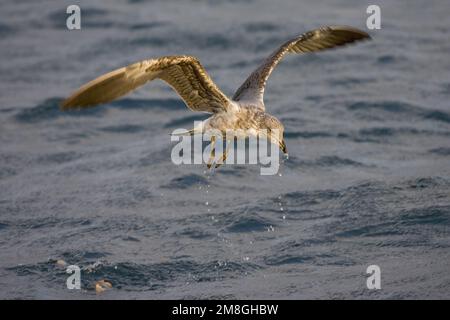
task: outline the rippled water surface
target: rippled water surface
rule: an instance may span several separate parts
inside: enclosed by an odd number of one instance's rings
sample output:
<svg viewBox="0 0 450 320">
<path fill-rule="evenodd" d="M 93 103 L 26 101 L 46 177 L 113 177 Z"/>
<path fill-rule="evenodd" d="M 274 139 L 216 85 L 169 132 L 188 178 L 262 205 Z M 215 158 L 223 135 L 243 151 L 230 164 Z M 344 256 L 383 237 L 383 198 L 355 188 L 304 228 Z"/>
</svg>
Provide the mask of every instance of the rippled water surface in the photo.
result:
<svg viewBox="0 0 450 320">
<path fill-rule="evenodd" d="M 203 166 L 175 166 L 170 160 L 172 144 L 168 133 L 179 127 L 191 128 L 192 122 L 205 117 L 188 111 L 170 88 L 157 81 L 123 99 L 98 108 L 65 114 L 58 110 L 58 102 L 83 83 L 107 71 L 146 58 L 172 54 L 196 55 L 222 90 L 230 96 L 263 57 L 288 38 L 324 24 L 346 24 L 365 29 L 367 1 L 131 1 L 77 1 L 82 10 L 82 31 L 68 31 L 65 27 L 65 9 L 72 1 L 4 1 L 0 7 L 0 298 L 158 298 L 346 298 L 449 298 L 450 227 L 450 47 L 449 2 L 445 1 L 379 1 L 382 11 L 382 29 L 370 32 L 375 40 L 356 46 L 318 54 L 285 58 L 269 80 L 265 98 L 268 111 L 279 117 L 285 125 L 290 158 L 281 167 L 279 176 L 260 176 L 258 166 L 225 166 L 207 175 Z M 82 291 L 66 289 L 66 272 L 55 264 L 58 259 L 82 268 Z M 366 267 L 373 264 L 381 266 L 382 289 L 373 291 L 366 289 Z M 109 279 L 114 288 L 97 296 L 94 289 L 95 280 Z"/>
</svg>

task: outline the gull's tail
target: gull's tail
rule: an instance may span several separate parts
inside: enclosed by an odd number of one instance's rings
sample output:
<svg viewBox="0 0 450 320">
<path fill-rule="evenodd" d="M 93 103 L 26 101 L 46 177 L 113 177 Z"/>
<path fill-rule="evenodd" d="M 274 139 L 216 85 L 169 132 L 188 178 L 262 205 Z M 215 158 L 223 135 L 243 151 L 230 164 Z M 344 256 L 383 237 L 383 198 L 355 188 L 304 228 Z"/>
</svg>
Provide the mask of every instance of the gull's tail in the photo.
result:
<svg viewBox="0 0 450 320">
<path fill-rule="evenodd" d="M 176 136 L 192 136 L 196 133 L 195 130 L 196 129 L 190 129 L 192 130 L 187 130 L 183 132 L 172 133 L 169 135 Z"/>
</svg>

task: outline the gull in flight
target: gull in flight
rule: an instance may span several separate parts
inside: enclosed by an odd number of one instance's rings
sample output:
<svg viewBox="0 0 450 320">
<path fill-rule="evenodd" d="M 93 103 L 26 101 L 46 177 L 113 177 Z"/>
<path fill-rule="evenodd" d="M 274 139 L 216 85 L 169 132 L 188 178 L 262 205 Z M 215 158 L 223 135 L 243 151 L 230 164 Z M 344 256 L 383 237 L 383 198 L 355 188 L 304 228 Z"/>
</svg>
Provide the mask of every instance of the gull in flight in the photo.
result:
<svg viewBox="0 0 450 320">
<path fill-rule="evenodd" d="M 231 99 L 224 94 L 211 79 L 197 58 L 183 55 L 177 56 L 167 56 L 141 61 L 105 74 L 87 83 L 62 102 L 61 106 L 62 110 L 78 109 L 109 102 L 118 98 L 154 79 L 160 79 L 168 83 L 181 97 L 189 109 L 193 111 L 212 113 L 212 115 L 198 126 L 186 132 L 187 136 L 214 130 L 224 133 L 228 130 L 241 130 L 250 135 L 258 135 L 263 133 L 269 141 L 279 146 L 283 152 L 287 154 L 286 145 L 284 139 L 284 128 L 280 120 L 266 112 L 263 99 L 266 83 L 273 70 L 285 55 L 289 53 L 305 53 L 319 51 L 345 45 L 360 40 L 371 39 L 367 33 L 352 27 L 344 26 L 327 26 L 307 32 L 284 43 L 265 59 L 250 75 L 235 93 Z M 214 137 L 211 137 L 211 157 L 214 157 L 213 152 Z M 222 163 L 226 156 L 226 151 L 223 156 Z M 212 165 L 208 161 L 208 169 Z"/>
</svg>

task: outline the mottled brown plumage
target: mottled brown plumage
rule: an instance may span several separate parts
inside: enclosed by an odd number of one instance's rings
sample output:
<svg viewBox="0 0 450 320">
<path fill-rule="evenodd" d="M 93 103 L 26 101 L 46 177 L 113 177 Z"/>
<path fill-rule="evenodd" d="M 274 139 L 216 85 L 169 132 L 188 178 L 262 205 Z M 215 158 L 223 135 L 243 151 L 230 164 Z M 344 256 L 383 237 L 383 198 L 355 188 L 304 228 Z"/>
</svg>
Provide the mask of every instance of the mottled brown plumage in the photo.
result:
<svg viewBox="0 0 450 320">
<path fill-rule="evenodd" d="M 284 127 L 278 119 L 265 112 L 263 96 L 267 80 L 275 67 L 287 53 L 303 53 L 319 51 L 345 45 L 353 42 L 371 38 L 368 34 L 355 28 L 344 26 L 327 26 L 303 34 L 286 42 L 264 60 L 262 64 L 252 73 L 230 99 L 217 87 L 198 60 L 191 56 L 169 56 L 141 61 L 108 73 L 84 85 L 62 103 L 61 108 L 65 110 L 88 107 L 114 100 L 141 86 L 147 82 L 156 79 L 164 80 L 178 93 L 191 110 L 213 113 L 213 115 L 202 123 L 201 127 L 195 128 L 188 133 L 193 134 L 213 129 L 223 132 L 240 129 L 247 130 L 247 134 L 253 134 L 258 135 L 261 131 L 269 132 L 268 137 L 272 142 L 278 144 L 285 153 L 286 149 L 283 137 Z M 269 134 L 276 129 L 282 133 L 275 135 Z"/>
<path fill-rule="evenodd" d="M 201 64 L 195 57 L 189 56 L 167 56 L 156 59 L 152 59 L 141 61 L 113 71 L 99 77 L 84 85 L 63 102 L 61 106 L 63 110 L 88 107 L 112 101 L 141 86 L 147 82 L 156 79 L 160 79 L 165 81 L 175 89 L 191 110 L 195 111 L 214 112 L 225 111 L 229 103 L 229 99 L 225 96 L 210 78 Z"/>
<path fill-rule="evenodd" d="M 287 53 L 303 53 L 319 51 L 345 45 L 359 40 L 370 39 L 370 37 L 367 33 L 352 27 L 344 26 L 326 26 L 303 34 L 286 42 L 265 59 L 263 63 L 251 74 L 236 92 L 232 99 L 236 101 L 248 100 L 253 101 L 259 101 L 259 106 L 264 109 L 263 98 L 266 83 L 272 71 Z"/>
</svg>

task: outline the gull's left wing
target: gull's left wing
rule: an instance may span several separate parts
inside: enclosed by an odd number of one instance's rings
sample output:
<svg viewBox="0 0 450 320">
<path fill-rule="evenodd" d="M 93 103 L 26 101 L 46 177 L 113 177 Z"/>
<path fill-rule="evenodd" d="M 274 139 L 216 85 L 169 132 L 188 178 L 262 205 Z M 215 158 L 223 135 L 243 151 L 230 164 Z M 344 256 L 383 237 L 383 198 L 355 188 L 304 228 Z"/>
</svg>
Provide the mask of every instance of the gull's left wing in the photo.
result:
<svg viewBox="0 0 450 320">
<path fill-rule="evenodd" d="M 351 27 L 345 26 L 327 26 L 311 31 L 305 33 L 297 37 L 286 42 L 268 57 L 263 62 L 246 80 L 236 92 L 232 99 L 236 101 L 246 100 L 259 105 L 264 109 L 263 98 L 264 92 L 267 80 L 274 69 L 277 65 L 287 53 L 303 53 L 319 51 L 345 45 L 353 42 L 371 38 L 366 32 Z"/>
</svg>

